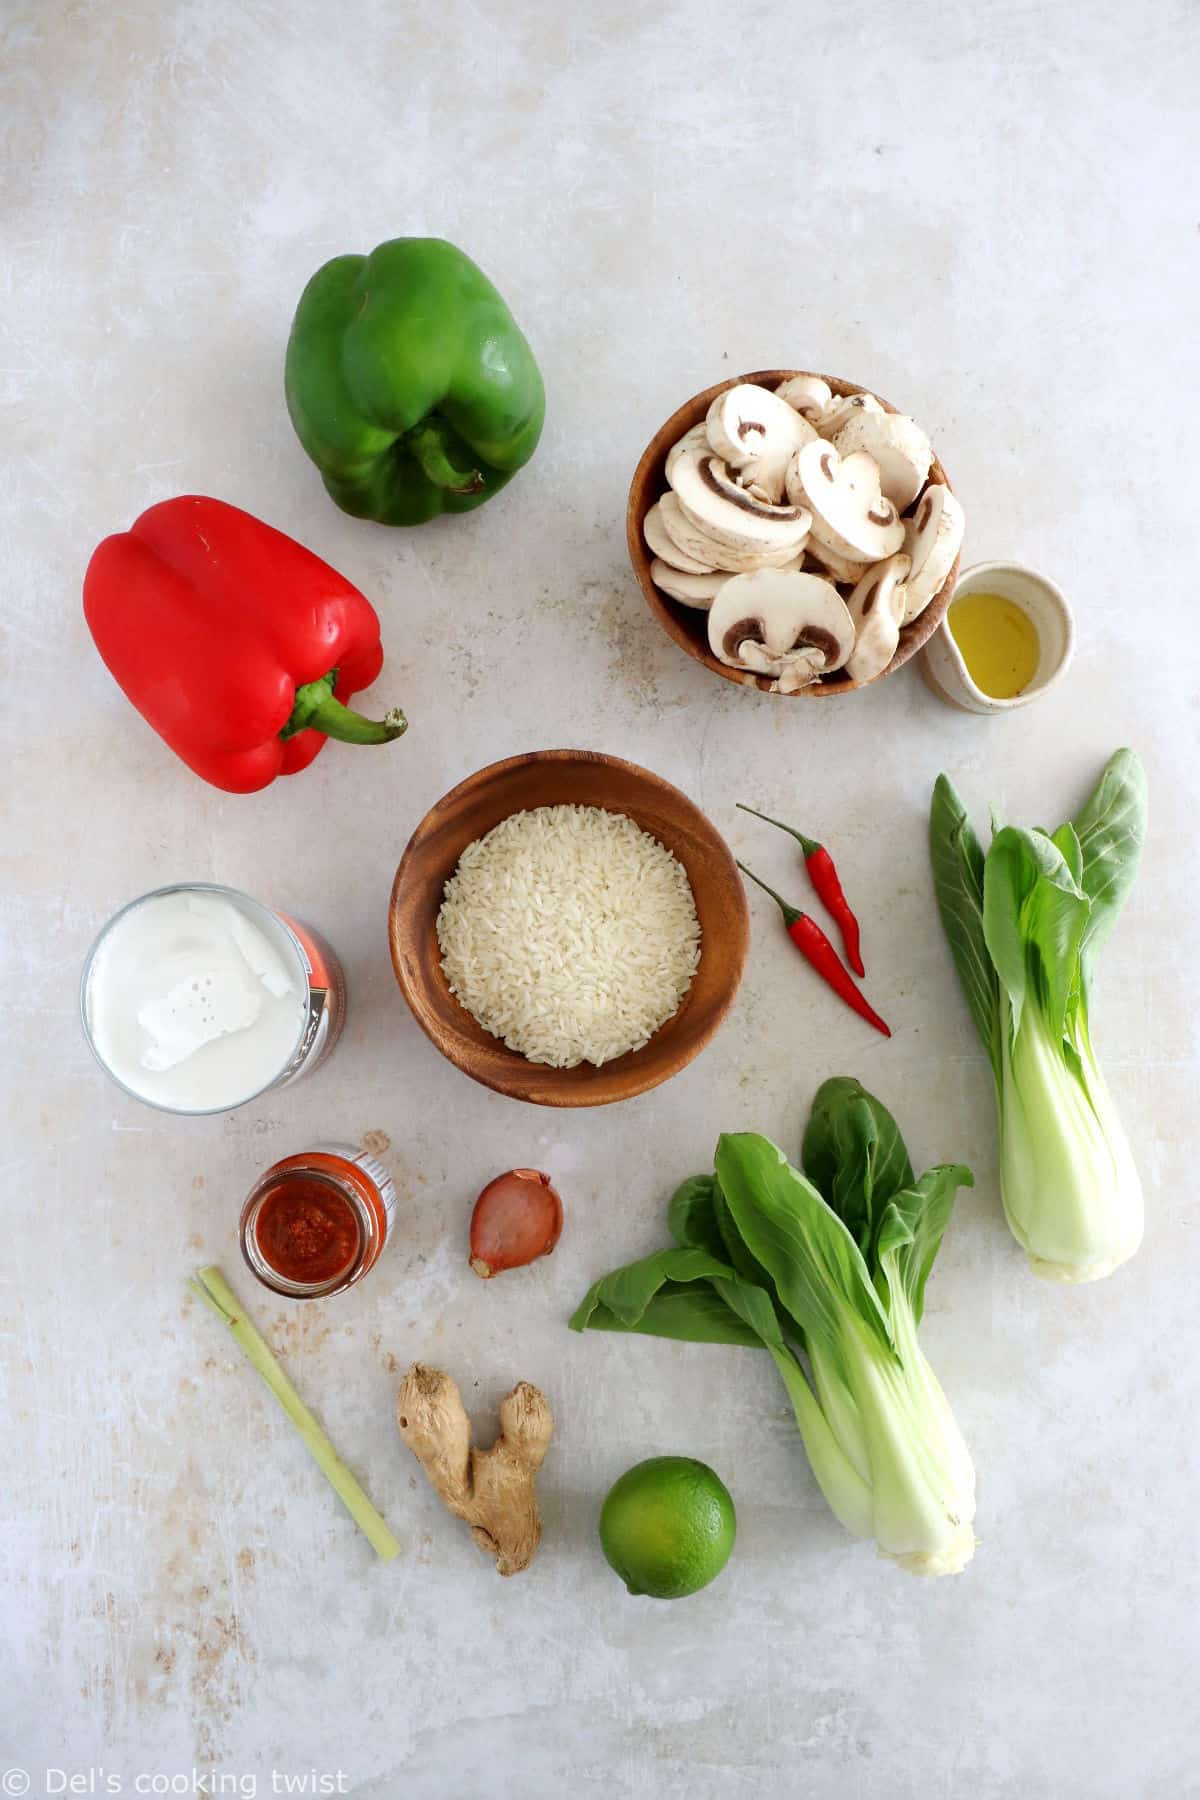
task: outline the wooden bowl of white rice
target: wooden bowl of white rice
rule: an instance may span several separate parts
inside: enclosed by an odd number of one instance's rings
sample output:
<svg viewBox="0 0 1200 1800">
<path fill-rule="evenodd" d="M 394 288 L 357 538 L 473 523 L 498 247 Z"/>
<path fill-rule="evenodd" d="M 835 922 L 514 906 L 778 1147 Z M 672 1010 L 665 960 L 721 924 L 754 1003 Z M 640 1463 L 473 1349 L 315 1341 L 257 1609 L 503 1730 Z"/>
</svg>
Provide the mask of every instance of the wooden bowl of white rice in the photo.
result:
<svg viewBox="0 0 1200 1800">
<path fill-rule="evenodd" d="M 397 981 L 418 1024 L 443 1055 L 475 1080 L 508 1096 L 543 1106 L 608 1105 L 654 1088 L 690 1062 L 712 1038 L 733 1001 L 744 968 L 749 930 L 745 894 L 732 855 L 711 822 L 681 791 L 644 768 L 614 757 L 574 749 L 518 755 L 472 774 L 435 805 L 413 833 L 395 876 L 389 912 L 389 940 Z"/>
</svg>

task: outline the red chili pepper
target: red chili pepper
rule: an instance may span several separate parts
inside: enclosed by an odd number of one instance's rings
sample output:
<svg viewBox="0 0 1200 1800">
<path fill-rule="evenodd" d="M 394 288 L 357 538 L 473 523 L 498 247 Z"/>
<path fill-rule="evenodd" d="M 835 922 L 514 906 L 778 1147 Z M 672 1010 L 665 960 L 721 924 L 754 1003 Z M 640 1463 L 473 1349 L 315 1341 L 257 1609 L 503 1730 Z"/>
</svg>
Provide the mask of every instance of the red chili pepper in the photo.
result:
<svg viewBox="0 0 1200 1800">
<path fill-rule="evenodd" d="M 813 919 L 792 907 L 776 892 L 739 861 L 737 866 L 776 901 L 783 915 L 789 937 L 813 968 L 848 1006 L 887 1038 L 892 1036 L 890 1028 L 869 1004 L 840 960 L 831 942 Z"/>
<path fill-rule="evenodd" d="M 861 956 L 859 924 L 845 897 L 834 863 L 827 849 L 818 841 L 789 826 L 741 803 L 737 803 L 740 808 L 788 833 L 800 843 L 814 889 L 839 927 L 847 959 L 858 977 L 866 976 Z"/>
<path fill-rule="evenodd" d="M 203 779 L 228 792 L 253 792 L 310 764 L 330 736 L 358 744 L 386 743 L 402 734 L 407 722 L 398 710 L 377 724 L 348 709 L 343 702 L 376 679 L 383 663 L 377 614 L 363 594 L 329 565 L 290 538 L 236 507 L 191 494 L 155 505 L 142 514 L 128 531 L 105 538 L 90 560 L 84 583 L 84 615 L 101 656 L 128 698 L 176 754 Z"/>
</svg>

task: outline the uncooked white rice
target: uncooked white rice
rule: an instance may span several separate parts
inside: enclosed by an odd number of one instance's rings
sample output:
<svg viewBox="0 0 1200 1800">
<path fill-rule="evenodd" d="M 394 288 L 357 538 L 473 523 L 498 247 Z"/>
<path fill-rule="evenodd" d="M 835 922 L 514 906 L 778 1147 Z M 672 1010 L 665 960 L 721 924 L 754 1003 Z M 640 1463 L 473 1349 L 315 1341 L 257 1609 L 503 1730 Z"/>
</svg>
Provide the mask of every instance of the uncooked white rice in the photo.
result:
<svg viewBox="0 0 1200 1800">
<path fill-rule="evenodd" d="M 557 805 L 514 813 L 465 849 L 445 889 L 436 924 L 443 966 L 451 990 L 485 1029 L 534 1062 L 569 1068 L 585 1060 L 598 1066 L 642 1045 L 677 1011 L 699 965 L 700 927 L 687 874 L 676 857 L 625 814 L 582 805 Z"/>
</svg>

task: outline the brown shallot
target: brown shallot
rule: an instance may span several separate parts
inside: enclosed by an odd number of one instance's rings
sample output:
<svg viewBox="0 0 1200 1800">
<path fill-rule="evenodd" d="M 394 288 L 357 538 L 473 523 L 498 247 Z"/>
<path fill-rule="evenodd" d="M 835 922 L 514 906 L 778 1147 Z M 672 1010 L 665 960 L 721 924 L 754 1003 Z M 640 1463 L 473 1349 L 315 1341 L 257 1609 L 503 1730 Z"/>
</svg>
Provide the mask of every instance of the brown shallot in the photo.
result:
<svg viewBox="0 0 1200 1800">
<path fill-rule="evenodd" d="M 523 1266 L 553 1251 L 562 1231 L 563 1213 L 561 1199 L 544 1172 L 520 1167 L 497 1176 L 481 1192 L 475 1205 L 470 1228 L 470 1267 L 484 1280 L 511 1268 Z"/>
</svg>

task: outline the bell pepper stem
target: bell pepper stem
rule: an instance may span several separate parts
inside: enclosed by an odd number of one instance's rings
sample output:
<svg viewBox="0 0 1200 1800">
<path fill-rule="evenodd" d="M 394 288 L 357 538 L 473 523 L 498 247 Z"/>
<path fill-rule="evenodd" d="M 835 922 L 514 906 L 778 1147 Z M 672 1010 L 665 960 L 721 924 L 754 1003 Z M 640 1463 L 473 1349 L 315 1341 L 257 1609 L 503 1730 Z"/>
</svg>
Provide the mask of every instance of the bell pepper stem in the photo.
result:
<svg viewBox="0 0 1200 1800">
<path fill-rule="evenodd" d="M 279 735 L 285 740 L 305 729 L 314 729 L 331 738 L 353 744 L 379 744 L 392 741 L 407 730 L 407 721 L 401 709 L 394 709 L 381 721 L 370 720 L 349 708 L 337 699 L 333 691 L 337 674 L 336 668 L 326 676 L 297 688 L 291 716 Z"/>
<path fill-rule="evenodd" d="M 465 471 L 458 468 L 451 461 L 440 431 L 436 425 L 425 420 L 406 434 L 403 440 L 405 446 L 417 460 L 426 476 L 435 486 L 457 494 L 470 494 L 478 492 L 484 487 L 484 476 L 479 469 Z"/>
</svg>

